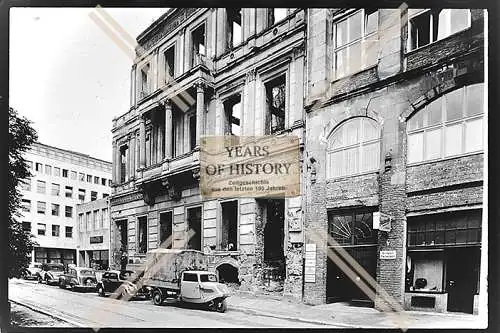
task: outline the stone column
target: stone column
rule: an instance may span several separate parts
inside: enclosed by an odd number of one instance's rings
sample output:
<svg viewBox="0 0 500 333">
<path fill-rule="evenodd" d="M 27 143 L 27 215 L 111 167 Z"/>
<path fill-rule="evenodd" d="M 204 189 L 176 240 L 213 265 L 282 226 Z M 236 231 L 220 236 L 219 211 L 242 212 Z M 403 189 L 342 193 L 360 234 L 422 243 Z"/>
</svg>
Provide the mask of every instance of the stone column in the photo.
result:
<svg viewBox="0 0 500 333">
<path fill-rule="evenodd" d="M 196 101 L 196 146 L 199 146 L 201 136 L 204 135 L 204 123 L 205 109 L 204 92 L 205 88 L 204 84 L 200 83 L 196 85 L 197 98 Z"/>
<path fill-rule="evenodd" d="M 129 150 L 128 148 L 129 154 L 129 159 L 128 157 L 129 165 L 129 169 L 128 167 L 129 175 L 129 179 L 133 178 L 135 173 L 135 164 L 134 166 L 135 158 L 135 153 L 134 155 L 135 147 L 135 135 L 132 133 L 129 138 Z"/>
<path fill-rule="evenodd" d="M 144 168 L 146 163 L 146 142 L 145 123 L 145 119 L 144 114 L 141 119 L 140 126 L 140 168 Z"/>
<path fill-rule="evenodd" d="M 158 121 L 156 125 L 157 127 L 157 162 L 160 163 L 163 159 L 164 157 L 162 153 L 162 148 L 164 140 L 163 137 L 162 125 L 160 121 L 159 120 L 161 119 L 159 113 L 157 116 Z M 159 110 L 155 112 L 160 112 Z"/>
<path fill-rule="evenodd" d="M 113 145 L 112 162 L 113 169 L 112 170 L 112 180 L 113 184 L 117 184 L 118 183 L 117 172 L 116 173 L 118 163 L 117 154 L 117 145 L 116 141 L 113 141 Z"/>
<path fill-rule="evenodd" d="M 167 99 L 164 103 L 165 109 L 165 132 L 164 130 L 165 136 L 165 158 L 169 159 L 172 158 L 172 153 L 173 149 L 172 144 L 173 126 L 172 119 L 172 108 L 171 101 Z"/>
</svg>

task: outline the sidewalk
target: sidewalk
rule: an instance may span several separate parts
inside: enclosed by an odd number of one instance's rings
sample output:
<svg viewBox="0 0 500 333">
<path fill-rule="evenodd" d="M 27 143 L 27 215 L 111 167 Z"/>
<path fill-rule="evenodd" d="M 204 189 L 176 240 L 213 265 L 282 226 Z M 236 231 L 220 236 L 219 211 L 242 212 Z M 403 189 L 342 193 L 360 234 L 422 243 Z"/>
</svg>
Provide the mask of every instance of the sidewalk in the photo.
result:
<svg viewBox="0 0 500 333">
<path fill-rule="evenodd" d="M 407 311 L 401 314 L 381 312 L 373 308 L 352 306 L 345 303 L 335 303 L 312 306 L 301 303 L 295 303 L 285 300 L 278 300 L 239 293 L 233 295 L 227 299 L 229 311 L 236 311 L 267 316 L 301 322 L 339 327 L 360 328 L 398 328 L 405 327 L 414 328 L 483 328 L 486 324 L 481 325 L 481 318 L 470 314 L 452 313 L 438 313 L 415 311 Z"/>
</svg>

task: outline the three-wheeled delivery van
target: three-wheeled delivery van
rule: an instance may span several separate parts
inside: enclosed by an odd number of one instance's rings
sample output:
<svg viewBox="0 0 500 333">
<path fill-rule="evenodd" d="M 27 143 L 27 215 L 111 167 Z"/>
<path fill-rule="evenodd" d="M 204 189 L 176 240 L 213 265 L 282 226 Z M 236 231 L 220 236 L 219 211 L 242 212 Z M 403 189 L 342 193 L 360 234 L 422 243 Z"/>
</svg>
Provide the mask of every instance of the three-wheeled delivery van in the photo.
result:
<svg viewBox="0 0 500 333">
<path fill-rule="evenodd" d="M 165 300 L 170 301 L 177 301 L 202 304 L 207 305 L 210 310 L 215 310 L 221 312 L 225 312 L 227 308 L 225 299 L 230 296 L 227 286 L 218 282 L 216 274 L 208 271 L 207 259 L 204 253 L 196 250 L 170 249 L 158 248 L 148 252 L 146 259 L 147 264 L 144 275 L 144 282 L 145 286 L 149 287 L 152 293 L 152 300 L 155 305 L 161 305 Z"/>
</svg>

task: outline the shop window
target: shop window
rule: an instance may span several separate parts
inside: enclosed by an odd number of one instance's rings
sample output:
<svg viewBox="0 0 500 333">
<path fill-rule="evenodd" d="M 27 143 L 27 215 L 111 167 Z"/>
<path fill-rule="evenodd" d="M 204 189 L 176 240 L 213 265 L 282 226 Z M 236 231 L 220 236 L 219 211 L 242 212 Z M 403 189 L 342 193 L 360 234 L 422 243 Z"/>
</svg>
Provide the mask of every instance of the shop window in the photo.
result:
<svg viewBox="0 0 500 333">
<path fill-rule="evenodd" d="M 189 132 L 190 146 L 190 150 L 193 150 L 196 146 L 196 139 L 197 135 L 196 131 L 197 123 L 196 125 L 197 118 L 196 120 L 196 115 L 191 115 L 193 116 L 189 116 Z"/>
<path fill-rule="evenodd" d="M 71 171 L 71 175 L 69 176 L 71 176 L 71 180 L 77 180 L 77 172 L 73 171 Z"/>
<path fill-rule="evenodd" d="M 46 203 L 41 201 L 38 201 L 37 204 L 37 213 L 40 214 L 45 214 L 46 208 Z"/>
<path fill-rule="evenodd" d="M 78 192 L 78 198 L 80 203 L 83 203 L 85 200 L 86 190 L 84 189 L 79 189 Z"/>
<path fill-rule="evenodd" d="M 65 186 L 65 197 L 68 198 L 72 198 L 73 191 L 73 187 L 69 186 Z"/>
<path fill-rule="evenodd" d="M 328 140 L 327 157 L 326 170 L 327 178 L 334 178 L 374 171 L 378 170 L 380 165 L 380 131 L 375 121 L 365 117 L 355 117 L 341 124 L 331 135 Z"/>
<path fill-rule="evenodd" d="M 31 223 L 29 222 L 22 222 L 22 228 L 24 232 L 30 233 L 31 231 Z"/>
<path fill-rule="evenodd" d="M 20 181 L 21 189 L 24 191 L 31 191 L 31 180 L 29 179 L 21 179 Z"/>
<path fill-rule="evenodd" d="M 470 9 L 408 9 L 409 28 L 408 41 L 408 50 L 413 50 L 429 44 L 447 37 L 453 34 L 466 29 L 470 27 L 471 23 Z"/>
<path fill-rule="evenodd" d="M 147 242 L 148 236 L 147 217 L 143 216 L 138 218 L 138 253 L 146 253 L 147 251 Z"/>
<path fill-rule="evenodd" d="M 73 238 L 73 227 L 70 226 L 66 226 L 65 229 L 65 237 L 68 238 Z"/>
<path fill-rule="evenodd" d="M 41 223 L 37 223 L 37 235 L 39 235 L 44 236 L 46 232 L 46 224 Z"/>
<path fill-rule="evenodd" d="M 174 45 L 170 47 L 164 52 L 165 70 L 165 83 L 168 83 L 172 81 L 175 75 L 175 45 Z"/>
<path fill-rule="evenodd" d="M 171 211 L 169 212 L 161 213 L 160 216 L 160 242 L 159 247 L 164 248 L 172 248 L 173 239 L 170 239 L 170 241 L 166 242 L 168 238 L 172 236 L 173 217 L 173 213 Z"/>
<path fill-rule="evenodd" d="M 269 13 L 268 19 L 269 21 L 269 26 L 271 26 L 287 17 L 287 9 L 285 8 L 270 8 L 268 13 Z"/>
<path fill-rule="evenodd" d="M 45 174 L 47 175 L 51 175 L 52 173 L 52 167 L 49 165 L 45 165 Z"/>
<path fill-rule="evenodd" d="M 51 215 L 54 216 L 59 216 L 60 212 L 60 205 L 58 204 L 52 204 L 51 211 Z"/>
<path fill-rule="evenodd" d="M 334 23 L 334 70 L 336 78 L 340 78 L 357 72 L 365 68 L 376 64 L 378 60 L 378 10 L 368 9 L 362 9 L 354 13 L 346 18 Z"/>
<path fill-rule="evenodd" d="M 206 54 L 205 43 L 205 26 L 206 25 L 202 24 L 192 32 L 191 36 L 192 44 L 192 56 L 191 60 L 192 66 L 197 66 L 200 62 L 202 56 L 203 58 Z"/>
<path fill-rule="evenodd" d="M 239 94 L 230 98 L 224 102 L 225 113 L 226 117 L 225 118 L 225 134 L 230 135 L 241 136 L 241 97 Z"/>
<path fill-rule="evenodd" d="M 281 131 L 285 129 L 285 117 L 286 95 L 286 75 L 282 75 L 278 77 L 265 84 L 266 94 L 266 101 L 267 109 L 265 122 L 266 128 L 266 134 L 273 134 Z"/>
<path fill-rule="evenodd" d="M 60 226 L 58 225 L 52 225 L 52 236 L 55 237 L 59 237 L 60 231 Z"/>
<path fill-rule="evenodd" d="M 52 183 L 51 191 L 51 195 L 55 196 L 59 196 L 60 194 L 60 185 L 55 183 Z"/>
<path fill-rule="evenodd" d="M 93 201 L 97 200 L 98 193 L 95 191 L 91 191 L 91 201 Z"/>
<path fill-rule="evenodd" d="M 27 199 L 22 199 L 21 203 L 22 211 L 26 212 L 30 212 L 31 210 L 31 201 Z"/>
<path fill-rule="evenodd" d="M 58 167 L 54 167 L 54 176 L 60 177 L 61 175 L 61 169 Z"/>
<path fill-rule="evenodd" d="M 409 251 L 407 256 L 406 279 L 406 291 L 414 291 L 437 292 L 443 291 L 444 259 L 444 255 L 442 251 L 424 252 L 413 252 Z"/>
<path fill-rule="evenodd" d="M 41 194 L 45 194 L 46 192 L 46 183 L 45 181 L 37 180 L 37 193 Z"/>
<path fill-rule="evenodd" d="M 440 159 L 452 156 L 483 151 L 483 112 L 484 106 L 483 95 L 484 83 L 462 87 L 446 94 L 435 100 L 413 115 L 407 122 L 408 146 L 408 163 L 419 162 Z"/>
<path fill-rule="evenodd" d="M 349 210 L 351 211 L 340 212 L 328 211 L 328 246 L 342 245 L 372 245 L 377 243 L 377 234 L 373 227 L 373 214 L 374 210 Z"/>
<path fill-rule="evenodd" d="M 84 182 L 85 180 L 85 174 L 83 173 L 79 173 L 79 181 L 80 181 Z"/>
<path fill-rule="evenodd" d="M 237 250 L 238 218 L 238 200 L 233 200 L 235 201 L 230 201 L 221 203 L 222 214 L 220 232 L 219 249 L 227 251 L 233 251 Z"/>
<path fill-rule="evenodd" d="M 73 207 L 71 206 L 65 206 L 65 217 L 71 218 L 73 214 Z"/>
<path fill-rule="evenodd" d="M 235 47 L 242 43 L 242 8 L 226 8 L 227 18 L 227 44 L 230 49 Z"/>
<path fill-rule="evenodd" d="M 68 178 L 68 173 L 70 172 L 66 169 L 63 169 L 62 172 L 62 177 L 67 178 Z"/>
</svg>

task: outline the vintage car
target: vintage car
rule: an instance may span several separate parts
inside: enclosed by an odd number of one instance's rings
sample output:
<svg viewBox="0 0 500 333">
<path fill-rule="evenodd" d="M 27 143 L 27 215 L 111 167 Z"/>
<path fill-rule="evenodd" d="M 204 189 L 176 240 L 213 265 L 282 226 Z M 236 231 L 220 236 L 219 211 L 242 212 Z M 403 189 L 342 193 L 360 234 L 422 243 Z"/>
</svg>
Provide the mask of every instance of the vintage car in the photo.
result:
<svg viewBox="0 0 500 333">
<path fill-rule="evenodd" d="M 97 283 L 95 272 L 92 268 L 82 267 L 68 267 L 67 271 L 63 274 L 59 276 L 59 287 L 64 289 L 68 287 L 73 291 L 86 289 L 89 290 L 95 290 Z"/>
<path fill-rule="evenodd" d="M 105 272 L 102 276 L 101 281 L 98 282 L 96 289 L 99 296 L 106 296 L 107 293 L 113 294 L 119 298 L 127 296 L 141 296 L 147 299 L 150 299 L 150 288 L 145 286 L 138 287 L 137 285 L 142 275 L 130 270 L 119 271 L 117 270 L 112 270 Z"/>
<path fill-rule="evenodd" d="M 41 270 L 42 264 L 40 263 L 32 263 L 34 264 L 30 264 L 28 268 L 24 269 L 21 274 L 21 277 L 24 279 L 30 280 L 31 279 L 35 280 L 38 278 L 38 274 Z"/>
<path fill-rule="evenodd" d="M 56 284 L 59 282 L 59 276 L 64 273 L 64 265 L 61 263 L 44 263 L 41 267 L 41 271 L 37 273 L 37 279 L 39 283 Z"/>
</svg>

